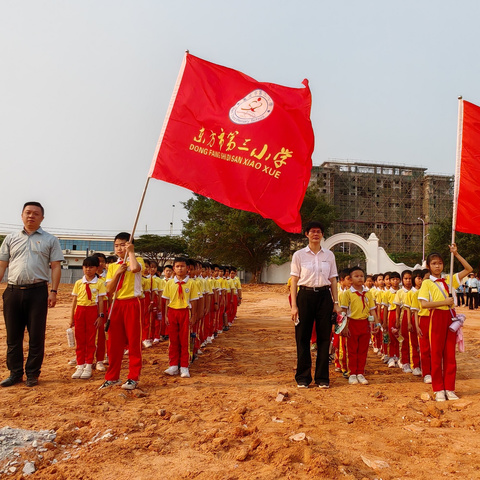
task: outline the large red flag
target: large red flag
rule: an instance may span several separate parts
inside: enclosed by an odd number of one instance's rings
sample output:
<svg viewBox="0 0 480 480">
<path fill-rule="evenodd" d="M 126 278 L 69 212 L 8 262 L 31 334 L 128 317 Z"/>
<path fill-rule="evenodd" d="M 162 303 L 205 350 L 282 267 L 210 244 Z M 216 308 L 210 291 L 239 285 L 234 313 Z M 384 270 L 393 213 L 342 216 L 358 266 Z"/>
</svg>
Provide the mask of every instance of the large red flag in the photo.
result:
<svg viewBox="0 0 480 480">
<path fill-rule="evenodd" d="M 455 231 L 465 232 L 480 235 L 480 107 L 469 102 L 463 101 L 463 121 L 461 151 L 460 171 L 459 178 L 459 188 Z"/>
<path fill-rule="evenodd" d="M 187 53 L 177 83 L 148 176 L 184 187 L 231 207 L 258 213 L 273 220 L 283 229 L 292 232 L 301 232 L 301 220 L 299 212 L 310 177 L 314 139 L 310 118 L 311 96 L 307 80 L 303 81 L 304 87 L 296 89 L 270 83 L 261 83 L 238 71 L 208 62 Z"/>
</svg>

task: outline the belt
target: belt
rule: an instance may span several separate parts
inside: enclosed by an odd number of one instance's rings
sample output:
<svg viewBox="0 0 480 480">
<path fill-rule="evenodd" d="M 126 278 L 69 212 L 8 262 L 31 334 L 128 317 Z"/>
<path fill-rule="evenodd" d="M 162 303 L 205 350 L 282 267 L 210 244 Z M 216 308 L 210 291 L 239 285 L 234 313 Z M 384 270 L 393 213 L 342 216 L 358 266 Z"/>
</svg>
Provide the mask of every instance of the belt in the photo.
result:
<svg viewBox="0 0 480 480">
<path fill-rule="evenodd" d="M 25 290 L 30 289 L 42 287 L 46 286 L 49 283 L 45 281 L 41 282 L 35 283 L 34 284 L 22 285 L 8 284 L 7 287 L 8 288 L 12 290 L 15 289 Z"/>
<path fill-rule="evenodd" d="M 330 288 L 330 286 L 312 287 L 311 287 L 303 286 L 303 285 L 298 287 L 300 288 L 298 289 L 303 290 L 317 292 L 329 290 Z"/>
</svg>

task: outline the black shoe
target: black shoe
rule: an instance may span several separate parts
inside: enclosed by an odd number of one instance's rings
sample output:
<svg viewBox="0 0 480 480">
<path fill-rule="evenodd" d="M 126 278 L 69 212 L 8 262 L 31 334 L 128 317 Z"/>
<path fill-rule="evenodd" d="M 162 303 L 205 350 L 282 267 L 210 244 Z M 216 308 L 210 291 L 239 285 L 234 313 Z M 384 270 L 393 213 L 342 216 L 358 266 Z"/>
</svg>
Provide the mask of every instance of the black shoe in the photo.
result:
<svg viewBox="0 0 480 480">
<path fill-rule="evenodd" d="M 38 377 L 27 377 L 26 384 L 27 387 L 33 387 L 38 385 Z"/>
<path fill-rule="evenodd" d="M 0 382 L 0 386 L 3 387 L 9 387 L 14 385 L 15 384 L 22 382 L 23 377 L 21 376 L 19 377 L 11 376 Z"/>
</svg>

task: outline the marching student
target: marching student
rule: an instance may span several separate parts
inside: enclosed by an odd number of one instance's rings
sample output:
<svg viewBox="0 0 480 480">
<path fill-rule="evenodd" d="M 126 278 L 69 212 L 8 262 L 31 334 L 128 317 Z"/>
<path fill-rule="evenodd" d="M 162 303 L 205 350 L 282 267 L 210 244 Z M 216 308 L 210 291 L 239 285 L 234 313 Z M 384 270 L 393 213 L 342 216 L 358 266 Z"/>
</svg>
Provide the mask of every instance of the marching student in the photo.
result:
<svg viewBox="0 0 480 480">
<path fill-rule="evenodd" d="M 108 336 L 109 367 L 105 375 L 105 381 L 99 389 L 107 388 L 121 383 L 119 379 L 124 349 L 128 343 L 129 353 L 129 371 L 127 381 L 122 385 L 123 389 L 131 390 L 137 387 L 142 365 L 141 342 L 141 328 L 142 322 L 140 300 L 142 293 L 142 273 L 144 266 L 143 260 L 135 255 L 133 240 L 127 232 L 121 232 L 115 237 L 114 244 L 115 253 L 119 258 L 118 262 L 109 265 L 107 274 L 106 285 L 108 295 L 114 296 L 114 301 L 110 308 L 110 322 Z"/>
<path fill-rule="evenodd" d="M 165 282 L 160 276 L 157 262 L 151 260 L 150 265 L 150 274 L 153 279 L 153 283 L 152 287 L 154 296 L 153 302 L 151 326 L 150 326 L 153 338 L 153 344 L 155 345 L 160 342 L 160 336 L 161 326 L 163 319 L 162 302 L 162 298 Z"/>
<path fill-rule="evenodd" d="M 404 306 L 407 294 L 412 289 L 412 272 L 409 270 L 404 270 L 401 275 L 402 287 L 397 290 L 393 302 L 396 307 L 396 322 L 395 326 L 403 339 L 401 343 L 400 356 L 400 362 L 403 373 L 412 373 L 412 369 L 410 365 L 410 348 L 409 333 L 407 311 L 409 309 Z"/>
<path fill-rule="evenodd" d="M 428 270 L 413 270 L 412 275 L 414 285 L 407 295 L 405 302 L 407 309 L 408 328 L 411 348 L 411 364 L 413 375 L 419 376 L 423 374 L 425 383 L 431 383 L 430 368 L 430 352 L 428 331 L 426 336 L 426 345 L 422 345 L 419 315 L 427 316 L 426 322 L 427 331 L 429 326 L 429 311 L 425 309 L 421 309 L 418 299 L 418 293 L 426 273 L 428 279 Z M 422 356 L 422 347 L 425 353 Z"/>
<path fill-rule="evenodd" d="M 383 324 L 383 316 L 382 297 L 384 290 L 384 275 L 380 273 L 373 276 L 374 284 L 374 289 L 373 294 L 376 306 L 376 310 L 378 321 Z M 380 356 L 384 356 L 384 352 L 382 351 L 383 339 L 383 334 L 382 329 L 378 329 L 373 335 L 373 351 Z"/>
<path fill-rule="evenodd" d="M 430 344 L 432 385 L 436 401 L 457 400 L 458 396 L 455 393 L 456 361 L 455 356 L 456 339 L 457 333 L 451 330 L 452 320 L 455 316 L 453 308 L 455 300 L 450 296 L 449 277 L 442 277 L 444 262 L 440 254 L 432 252 L 427 258 L 426 262 L 430 275 L 429 279 L 424 280 L 420 289 L 418 297 L 422 308 L 427 308 L 431 310 L 430 323 Z M 453 289 L 457 289 L 463 278 L 470 273 L 473 269 L 465 259 L 458 253 L 456 243 L 449 246 L 451 252 L 464 268 L 453 277 L 452 284 Z"/>
<path fill-rule="evenodd" d="M 346 344 L 348 355 L 349 384 L 368 384 L 368 380 L 364 376 L 371 330 L 370 323 L 375 323 L 377 329 L 380 327 L 375 310 L 376 308 L 372 293 L 364 286 L 365 278 L 364 270 L 357 266 L 349 269 L 349 276 L 352 283 L 351 287 L 344 292 L 341 297 L 341 306 L 343 311 L 347 316 L 347 322 L 341 334 L 346 340 Z"/>
<path fill-rule="evenodd" d="M 389 307 L 388 306 L 387 296 L 389 296 L 389 291 L 391 286 L 390 277 L 391 272 L 386 272 L 384 275 L 384 286 L 383 291 L 381 295 L 381 314 L 378 318 L 382 318 L 382 328 L 383 332 L 382 345 L 382 351 L 383 355 L 382 360 L 383 362 L 388 364 L 390 358 L 389 354 L 390 336 L 388 328 L 388 312 L 385 308 L 385 306 Z"/>
<path fill-rule="evenodd" d="M 188 277 L 187 272 L 187 259 L 182 257 L 178 257 L 174 260 L 173 267 L 176 276 L 166 284 L 163 295 L 166 300 L 165 318 L 169 331 L 169 366 L 164 373 L 171 375 L 178 375 L 180 365 L 180 377 L 185 378 L 190 377 L 189 368 L 190 359 L 189 355 L 190 335 L 190 327 L 194 325 L 196 318 L 196 313 L 197 301 L 199 297 L 197 289 L 196 282 Z"/>
<path fill-rule="evenodd" d="M 399 288 L 400 280 L 400 274 L 397 272 L 390 272 L 389 276 L 390 286 L 389 290 L 386 291 L 383 298 L 384 310 L 384 317 L 387 321 L 389 337 L 389 354 L 388 352 L 389 359 L 387 364 L 389 368 L 392 368 L 398 366 L 399 356 L 400 355 L 398 338 L 399 331 L 396 327 L 396 306 L 394 303 L 395 296 Z"/>
<path fill-rule="evenodd" d="M 242 299 L 242 287 L 241 282 L 237 273 L 237 268 L 232 266 L 231 275 L 234 280 L 235 287 L 237 291 L 236 302 L 238 302 L 234 305 L 233 312 L 233 318 L 232 323 L 235 318 L 236 319 L 238 306 L 241 305 Z"/>
<path fill-rule="evenodd" d="M 335 350 L 335 357 L 334 361 L 335 367 L 335 371 L 341 371 L 344 378 L 348 379 L 349 377 L 347 357 L 347 349 L 345 337 L 335 333 L 333 335 L 333 346 Z M 352 283 L 349 273 L 349 267 L 339 272 L 338 276 L 339 280 L 337 284 L 339 306 L 342 305 L 344 293 L 351 287 Z"/>
<path fill-rule="evenodd" d="M 104 365 L 104 362 L 108 362 L 106 355 L 106 337 L 104 327 L 104 323 L 99 323 L 97 327 L 96 338 L 96 345 L 95 360 L 96 358 L 95 369 L 98 371 L 103 372 L 107 371 Z M 92 257 L 98 258 L 99 264 L 97 271 L 97 275 L 101 281 L 105 282 L 107 270 L 106 267 L 106 257 L 102 252 L 97 252 L 92 255 Z M 109 305 L 108 302 L 108 298 L 105 294 L 103 308 L 103 312 L 108 312 Z"/>
<path fill-rule="evenodd" d="M 95 340 L 97 328 L 103 328 L 104 322 L 104 309 L 103 300 L 106 294 L 105 283 L 97 277 L 97 271 L 99 264 L 98 258 L 94 257 L 87 257 L 83 262 L 83 271 L 84 275 L 82 279 L 76 281 L 72 293 L 73 297 L 71 312 L 70 328 L 75 327 L 76 353 L 77 368 L 71 378 L 74 379 L 89 379 L 92 375 L 92 367 L 95 351 Z"/>
</svg>

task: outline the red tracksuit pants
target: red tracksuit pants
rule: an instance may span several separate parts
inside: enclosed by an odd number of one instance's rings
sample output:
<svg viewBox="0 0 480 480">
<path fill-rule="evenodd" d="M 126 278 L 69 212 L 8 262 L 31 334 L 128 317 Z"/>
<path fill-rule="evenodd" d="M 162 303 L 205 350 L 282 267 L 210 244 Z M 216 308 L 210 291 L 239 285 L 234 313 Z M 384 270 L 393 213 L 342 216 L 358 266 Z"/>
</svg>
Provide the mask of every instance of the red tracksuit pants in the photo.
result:
<svg viewBox="0 0 480 480">
<path fill-rule="evenodd" d="M 455 353 L 456 341 L 456 332 L 452 332 L 449 328 L 452 322 L 452 317 L 449 310 L 432 309 L 430 320 L 430 341 L 432 386 L 434 392 L 445 390 L 455 391 L 456 363 Z"/>
<path fill-rule="evenodd" d="M 399 358 L 399 341 L 395 335 L 392 331 L 393 328 L 396 328 L 396 310 L 392 310 L 388 312 L 388 323 L 389 341 L 390 339 L 389 348 L 389 357 L 394 357 Z"/>
<path fill-rule="evenodd" d="M 347 352 L 347 358 L 348 368 L 350 375 L 364 374 L 370 338 L 370 326 L 367 319 L 361 319 L 357 320 L 353 319 L 349 319 L 348 327 L 349 331 L 349 336 L 346 340 Z"/>
<path fill-rule="evenodd" d="M 416 368 L 420 366 L 420 360 L 418 338 L 416 330 L 415 323 L 412 317 L 412 332 L 409 332 L 408 327 L 408 321 L 407 312 L 403 311 L 401 318 L 401 333 L 404 339 L 402 343 L 401 352 L 400 362 L 403 364 L 410 364 L 412 368 Z"/>
<path fill-rule="evenodd" d="M 108 335 L 109 367 L 105 376 L 106 380 L 114 381 L 119 379 L 125 345 L 128 345 L 129 353 L 129 368 L 128 379 L 138 381 L 142 366 L 141 343 L 141 329 L 142 321 L 141 314 L 140 299 L 135 297 L 123 300 L 116 300 L 112 306 L 110 314 L 110 324 Z"/>
<path fill-rule="evenodd" d="M 97 306 L 77 306 L 74 315 L 76 348 L 76 355 L 77 365 L 92 364 L 96 348 L 95 345 L 96 330 L 95 322 L 98 317 L 98 313 Z"/>
<path fill-rule="evenodd" d="M 189 350 L 190 338 L 190 312 L 188 308 L 178 309 L 168 308 L 168 314 L 169 348 L 169 365 L 173 366 L 188 367 L 190 362 Z"/>
<path fill-rule="evenodd" d="M 420 348 L 420 355 L 422 372 L 422 376 L 431 375 L 431 365 L 430 342 L 430 316 L 419 316 L 419 325 L 422 335 L 418 337 L 419 344 Z"/>
</svg>

